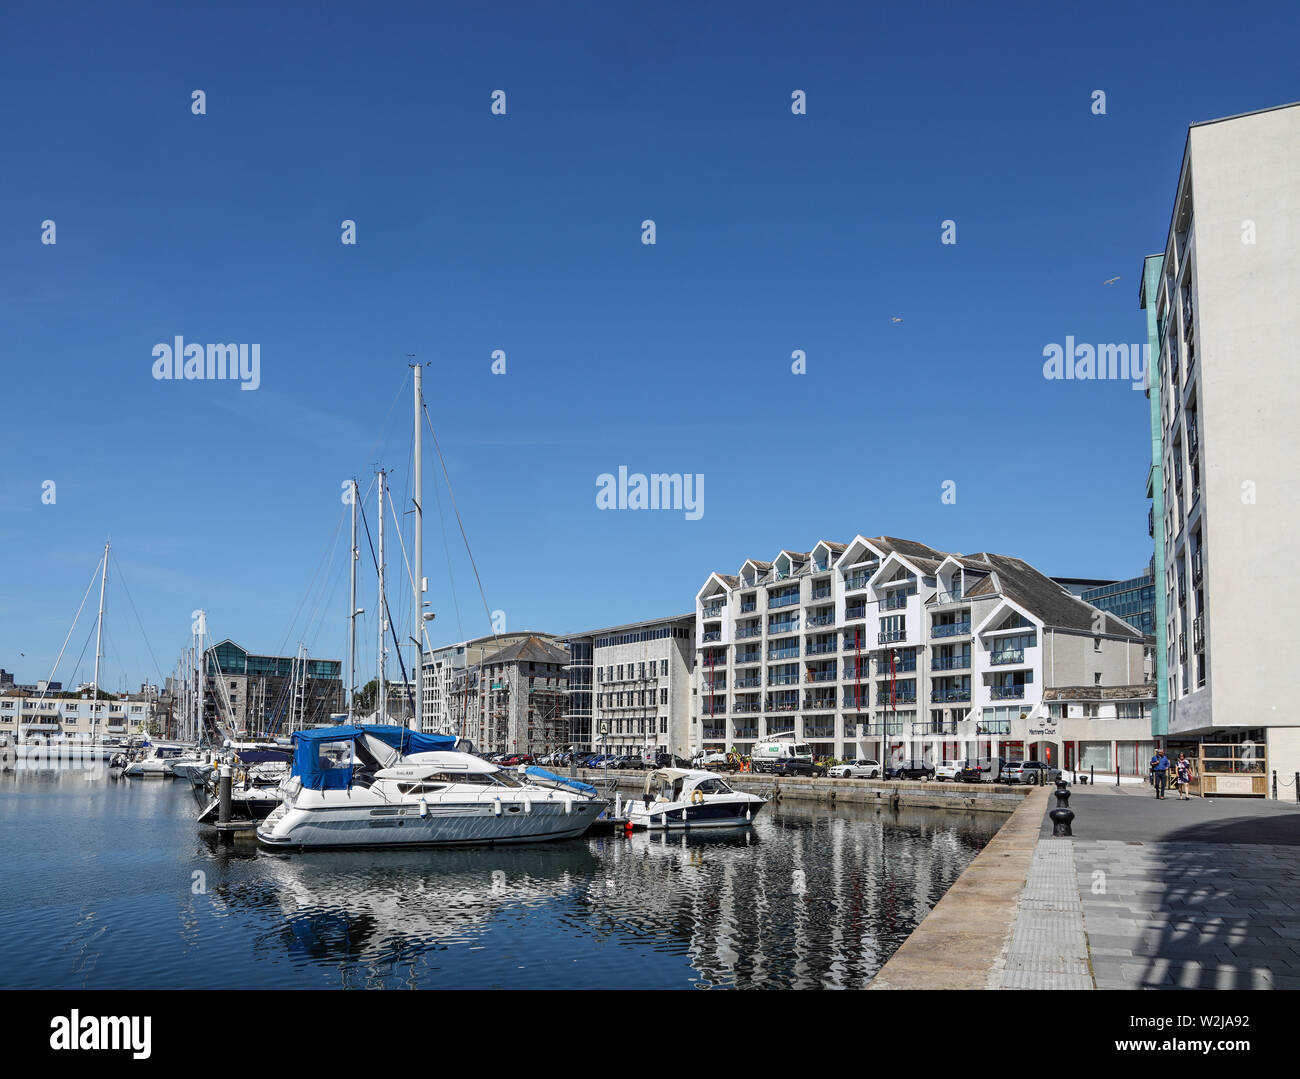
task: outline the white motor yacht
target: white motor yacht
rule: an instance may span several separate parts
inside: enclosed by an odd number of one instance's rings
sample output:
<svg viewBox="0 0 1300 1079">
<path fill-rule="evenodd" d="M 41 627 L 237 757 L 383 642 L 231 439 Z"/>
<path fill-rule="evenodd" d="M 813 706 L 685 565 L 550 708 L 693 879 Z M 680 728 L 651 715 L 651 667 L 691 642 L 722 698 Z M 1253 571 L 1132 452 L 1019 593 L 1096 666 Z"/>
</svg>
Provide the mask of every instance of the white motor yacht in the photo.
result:
<svg viewBox="0 0 1300 1079">
<path fill-rule="evenodd" d="M 640 800 L 630 800 L 625 807 L 628 819 L 634 826 L 652 829 L 690 829 L 744 827 L 750 823 L 767 802 L 762 796 L 733 790 L 722 778 L 712 772 L 700 770 L 660 769 L 647 774 L 643 795 Z"/>
<path fill-rule="evenodd" d="M 121 775 L 130 778 L 150 778 L 161 777 L 170 778 L 178 761 L 190 761 L 197 760 L 186 747 L 177 745 L 155 744 L 145 747 L 135 759 L 125 764 Z"/>
<path fill-rule="evenodd" d="M 281 804 L 258 826 L 257 837 L 266 847 L 291 848 L 468 845 L 541 842 L 581 836 L 605 806 L 605 800 L 581 792 L 532 782 L 527 775 L 499 768 L 470 753 L 455 751 L 455 737 L 425 734 L 394 726 L 359 725 L 297 731 L 292 775 L 280 785 Z"/>
</svg>

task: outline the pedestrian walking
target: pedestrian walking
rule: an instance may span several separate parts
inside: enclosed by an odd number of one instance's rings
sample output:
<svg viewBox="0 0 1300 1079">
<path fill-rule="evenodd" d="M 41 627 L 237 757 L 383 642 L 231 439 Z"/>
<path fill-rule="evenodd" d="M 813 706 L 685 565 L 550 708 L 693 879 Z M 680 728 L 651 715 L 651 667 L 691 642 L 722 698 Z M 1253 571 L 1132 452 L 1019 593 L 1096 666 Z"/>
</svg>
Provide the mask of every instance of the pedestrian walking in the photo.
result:
<svg viewBox="0 0 1300 1079">
<path fill-rule="evenodd" d="M 1190 800 L 1190 796 L 1187 792 L 1192 776 L 1191 762 L 1187 759 L 1185 753 L 1180 753 L 1176 768 L 1176 779 L 1180 800 Z"/>
<path fill-rule="evenodd" d="M 1171 765 L 1169 759 L 1163 751 L 1158 750 L 1153 758 L 1152 769 L 1157 799 L 1164 799 L 1166 790 L 1168 775 Z"/>
</svg>

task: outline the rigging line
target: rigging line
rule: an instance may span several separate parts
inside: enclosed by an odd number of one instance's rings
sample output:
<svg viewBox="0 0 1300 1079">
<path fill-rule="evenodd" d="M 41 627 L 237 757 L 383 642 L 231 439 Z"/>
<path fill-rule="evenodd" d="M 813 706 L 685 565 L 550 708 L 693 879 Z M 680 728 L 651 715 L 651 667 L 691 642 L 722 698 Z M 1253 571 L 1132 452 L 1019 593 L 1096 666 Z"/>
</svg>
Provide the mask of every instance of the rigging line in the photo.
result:
<svg viewBox="0 0 1300 1079">
<path fill-rule="evenodd" d="M 464 640 L 465 636 L 455 583 L 454 573 L 450 553 L 450 547 L 447 541 L 445 523 L 440 494 L 440 485 L 434 483 L 435 498 L 448 573 L 449 587 L 456 616 L 458 635 L 460 640 Z"/>
<path fill-rule="evenodd" d="M 45 685 L 38 698 L 43 700 L 50 684 L 53 680 L 64 653 L 74 631 L 77 622 L 93 587 L 96 579 L 100 574 L 100 568 L 104 555 L 97 562 L 87 589 L 61 648 Z"/>
<path fill-rule="evenodd" d="M 312 633 L 312 622 L 317 621 L 316 635 L 318 634 L 330 601 L 338 584 L 338 578 L 330 573 L 335 561 L 343 522 L 348 515 L 348 507 L 345 503 L 340 514 L 335 533 L 329 549 L 329 553 L 322 567 L 323 571 L 320 580 L 320 593 L 324 593 L 327 584 L 332 577 L 333 582 L 330 586 L 328 596 L 318 594 L 313 614 L 307 619 L 302 638 L 304 642 Z M 322 606 L 322 598 L 326 603 Z"/>
<path fill-rule="evenodd" d="M 93 631 L 88 633 L 77 661 L 72 670 L 70 677 L 70 681 L 75 680 L 77 672 L 79 671 L 82 660 L 89 645 Z M 47 689 L 49 684 L 47 681 Z"/>
<path fill-rule="evenodd" d="M 436 450 L 442 472 L 448 487 L 449 496 L 459 529 L 462 536 L 485 610 L 492 628 L 492 636 L 499 649 L 499 641 L 495 623 L 491 616 L 491 611 L 487 601 L 483 585 L 465 530 L 462 518 L 454 495 L 445 461 L 435 432 L 433 428 L 426 404 L 422 402 L 422 411 Z"/>
<path fill-rule="evenodd" d="M 381 595 L 379 599 L 383 607 L 380 617 L 387 619 L 394 642 L 396 656 L 402 676 L 404 687 L 408 680 L 401 654 L 401 650 L 396 635 L 396 631 L 388 604 L 386 595 Z M 366 515 L 363 507 L 359 507 L 372 557 L 372 562 L 378 571 L 378 561 L 371 536 Z M 412 715 L 414 715 L 414 704 L 412 691 L 409 687 L 407 691 L 408 699 L 412 706 Z M 386 684 L 384 693 L 388 693 Z"/>
<path fill-rule="evenodd" d="M 164 685 L 165 681 L 140 617 L 126 584 L 123 572 L 119 562 L 110 547 L 110 555 L 124 592 L 135 616 L 150 655 L 159 678 L 160 688 Z"/>
<path fill-rule="evenodd" d="M 300 614 L 316 587 L 317 578 L 321 575 L 336 546 L 345 513 L 341 511 L 333 540 L 313 572 L 306 591 L 301 599 L 287 630 L 281 640 L 276 655 L 283 655 L 283 650 L 294 633 Z"/>
</svg>

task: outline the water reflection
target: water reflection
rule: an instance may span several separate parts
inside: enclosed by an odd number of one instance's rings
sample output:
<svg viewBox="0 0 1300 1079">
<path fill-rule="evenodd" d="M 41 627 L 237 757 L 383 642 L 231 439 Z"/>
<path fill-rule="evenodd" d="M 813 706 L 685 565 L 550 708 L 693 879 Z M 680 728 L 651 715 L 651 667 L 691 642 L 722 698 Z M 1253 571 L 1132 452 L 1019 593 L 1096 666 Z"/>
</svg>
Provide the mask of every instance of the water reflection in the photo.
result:
<svg viewBox="0 0 1300 1079">
<path fill-rule="evenodd" d="M 1001 824 L 1000 815 L 773 806 L 747 832 L 641 833 L 560 844 L 464 850 L 290 853 L 261 851 L 248 838 L 229 843 L 195 826 L 193 801 L 183 784 L 89 784 L 83 773 L 29 772 L 0 779 L 0 930 L 19 953 L 0 975 L 0 986 L 181 987 L 411 986 L 416 987 L 708 987 L 855 988 L 866 984 Z M 137 962 L 145 946 L 151 963 Z"/>
</svg>

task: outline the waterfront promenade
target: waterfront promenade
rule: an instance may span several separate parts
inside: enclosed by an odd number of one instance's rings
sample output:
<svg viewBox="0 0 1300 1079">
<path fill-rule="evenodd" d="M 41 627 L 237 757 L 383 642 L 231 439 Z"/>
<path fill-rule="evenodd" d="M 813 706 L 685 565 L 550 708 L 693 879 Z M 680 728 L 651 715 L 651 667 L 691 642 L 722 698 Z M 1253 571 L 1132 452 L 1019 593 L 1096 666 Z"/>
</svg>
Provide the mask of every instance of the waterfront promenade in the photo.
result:
<svg viewBox="0 0 1300 1079">
<path fill-rule="evenodd" d="M 1156 799 L 1148 786 L 1072 787 L 1073 839 L 1054 839 L 1047 810 L 1054 802 L 1045 789 L 1032 794 L 872 982 L 871 988 L 1108 989 L 1169 988 L 1300 988 L 1300 808 L 1293 803 L 1253 799 Z"/>
</svg>

